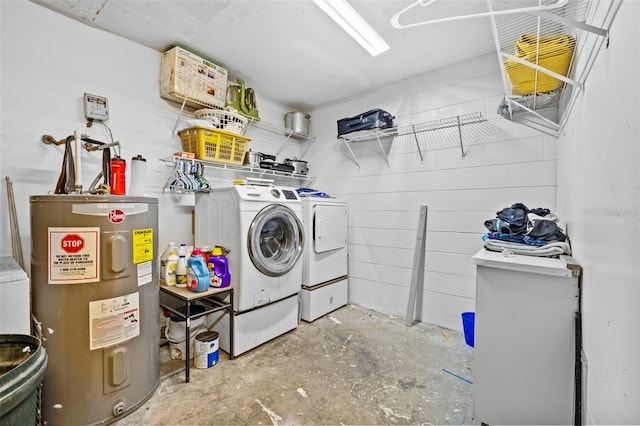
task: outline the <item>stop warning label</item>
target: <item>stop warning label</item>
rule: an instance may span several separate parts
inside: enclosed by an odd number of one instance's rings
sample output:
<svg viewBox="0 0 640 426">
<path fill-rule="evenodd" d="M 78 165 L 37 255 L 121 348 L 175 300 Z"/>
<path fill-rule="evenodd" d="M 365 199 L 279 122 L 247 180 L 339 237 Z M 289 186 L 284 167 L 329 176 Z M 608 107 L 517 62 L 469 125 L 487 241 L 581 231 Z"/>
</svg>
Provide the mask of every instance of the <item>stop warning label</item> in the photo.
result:
<svg viewBox="0 0 640 426">
<path fill-rule="evenodd" d="M 80 236 L 76 234 L 66 234 L 61 240 L 61 247 L 65 252 L 70 253 L 77 253 L 84 248 L 84 239 Z"/>
<path fill-rule="evenodd" d="M 99 243 L 100 227 L 94 227 L 78 228 L 80 227 L 66 228 L 51 227 L 47 230 L 49 234 L 48 261 L 48 284 L 67 284 L 96 282 L 100 280 L 99 273 Z"/>
</svg>

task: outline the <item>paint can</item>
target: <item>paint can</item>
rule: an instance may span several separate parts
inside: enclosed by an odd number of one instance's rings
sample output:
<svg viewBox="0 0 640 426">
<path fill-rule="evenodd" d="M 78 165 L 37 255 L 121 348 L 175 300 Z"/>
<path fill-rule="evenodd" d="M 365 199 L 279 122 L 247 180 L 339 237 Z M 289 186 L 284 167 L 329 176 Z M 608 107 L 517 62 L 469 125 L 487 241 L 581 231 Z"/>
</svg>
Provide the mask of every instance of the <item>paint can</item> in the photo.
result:
<svg viewBox="0 0 640 426">
<path fill-rule="evenodd" d="M 219 360 L 219 342 L 218 333 L 214 331 L 209 331 L 198 334 L 196 337 L 195 346 L 195 352 L 194 367 L 205 369 L 215 366 Z"/>
</svg>

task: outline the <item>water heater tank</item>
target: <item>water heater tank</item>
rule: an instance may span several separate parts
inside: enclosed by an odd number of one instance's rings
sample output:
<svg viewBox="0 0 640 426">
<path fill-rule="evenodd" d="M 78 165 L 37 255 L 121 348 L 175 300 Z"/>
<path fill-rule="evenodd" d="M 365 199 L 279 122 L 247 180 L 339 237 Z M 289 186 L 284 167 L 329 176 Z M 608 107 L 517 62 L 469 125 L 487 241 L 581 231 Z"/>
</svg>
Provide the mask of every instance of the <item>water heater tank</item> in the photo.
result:
<svg viewBox="0 0 640 426">
<path fill-rule="evenodd" d="M 30 197 L 32 249 L 31 265 L 32 307 L 35 318 L 40 324 L 42 342 L 50 360 L 43 381 L 41 409 L 43 423 L 49 425 L 111 423 L 139 407 L 153 394 L 159 382 L 159 289 L 156 262 L 158 246 L 158 200 L 154 198 L 121 196 L 48 195 Z"/>
</svg>

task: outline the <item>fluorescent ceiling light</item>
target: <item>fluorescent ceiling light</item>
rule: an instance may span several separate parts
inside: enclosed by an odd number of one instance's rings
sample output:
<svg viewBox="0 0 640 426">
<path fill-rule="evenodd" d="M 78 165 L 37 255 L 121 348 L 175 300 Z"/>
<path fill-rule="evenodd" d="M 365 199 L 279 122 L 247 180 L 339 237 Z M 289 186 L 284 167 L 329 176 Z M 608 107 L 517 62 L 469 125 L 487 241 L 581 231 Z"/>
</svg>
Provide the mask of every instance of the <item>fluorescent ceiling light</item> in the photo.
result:
<svg viewBox="0 0 640 426">
<path fill-rule="evenodd" d="M 353 8 L 348 4 L 346 0 L 313 0 L 316 4 L 365 49 L 373 56 L 375 56 L 389 49 L 389 46 Z"/>
</svg>

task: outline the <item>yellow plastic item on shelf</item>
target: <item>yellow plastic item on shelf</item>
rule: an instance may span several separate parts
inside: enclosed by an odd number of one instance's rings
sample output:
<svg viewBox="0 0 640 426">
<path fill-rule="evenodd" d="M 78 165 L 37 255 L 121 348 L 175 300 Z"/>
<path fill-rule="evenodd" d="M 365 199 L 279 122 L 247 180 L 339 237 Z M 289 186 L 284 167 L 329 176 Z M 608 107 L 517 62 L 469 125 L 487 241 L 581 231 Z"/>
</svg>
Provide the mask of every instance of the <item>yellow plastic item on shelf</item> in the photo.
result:
<svg viewBox="0 0 640 426">
<path fill-rule="evenodd" d="M 223 163 L 242 165 L 250 138 L 234 133 L 221 130 L 215 130 L 196 126 L 178 131 L 178 133 L 181 139 L 183 151 L 194 153 L 198 159 L 206 160 Z"/>
<path fill-rule="evenodd" d="M 515 56 L 538 65 L 563 76 L 567 76 L 575 47 L 575 38 L 567 34 L 561 34 L 538 37 L 534 35 L 522 34 L 517 41 L 515 48 Z M 505 59 L 504 66 L 512 86 L 512 95 L 525 95 L 546 92 L 559 88 L 563 85 L 562 81 L 549 75 L 511 59 Z"/>
</svg>

